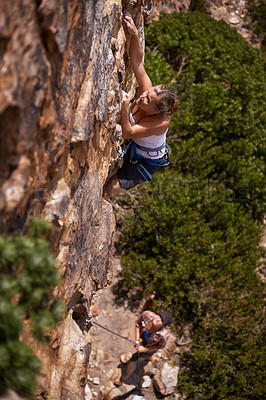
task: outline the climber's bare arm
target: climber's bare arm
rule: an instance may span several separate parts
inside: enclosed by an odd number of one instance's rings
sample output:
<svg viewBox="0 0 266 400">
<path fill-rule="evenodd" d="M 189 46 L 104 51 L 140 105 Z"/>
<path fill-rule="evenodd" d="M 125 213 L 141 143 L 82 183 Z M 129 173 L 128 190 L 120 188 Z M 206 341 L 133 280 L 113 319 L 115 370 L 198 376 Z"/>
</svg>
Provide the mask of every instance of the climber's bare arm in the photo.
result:
<svg viewBox="0 0 266 400">
<path fill-rule="evenodd" d="M 139 327 L 135 326 L 135 341 L 139 341 L 140 337 L 140 331 Z"/>
<path fill-rule="evenodd" d="M 140 345 L 139 347 L 138 345 L 137 352 L 142 353 L 150 352 L 152 351 L 156 351 L 158 350 L 158 346 L 154 345 L 155 346 L 145 347 Z"/>
<path fill-rule="evenodd" d="M 139 86 L 137 95 L 139 96 L 148 89 L 152 86 L 152 82 L 147 74 L 143 64 L 143 51 L 139 39 L 138 35 L 138 31 L 133 20 L 131 14 L 125 10 L 124 15 L 124 21 L 127 32 L 131 35 L 129 54 L 131 62 L 132 68 L 137 80 Z"/>
<path fill-rule="evenodd" d="M 141 138 L 150 136 L 155 135 L 160 135 L 164 133 L 168 127 L 170 122 L 170 117 L 164 114 L 160 114 L 151 116 L 142 121 L 139 124 L 131 125 L 129 119 L 129 101 L 127 100 L 122 102 L 121 117 L 122 135 L 124 139 L 128 139 Z"/>
</svg>

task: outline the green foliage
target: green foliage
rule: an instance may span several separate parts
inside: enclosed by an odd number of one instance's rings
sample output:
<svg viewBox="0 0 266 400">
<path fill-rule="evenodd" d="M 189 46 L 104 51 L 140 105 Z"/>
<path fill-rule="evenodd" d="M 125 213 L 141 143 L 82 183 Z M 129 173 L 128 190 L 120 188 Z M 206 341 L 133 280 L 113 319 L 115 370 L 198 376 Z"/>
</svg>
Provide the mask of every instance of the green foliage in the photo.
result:
<svg viewBox="0 0 266 400">
<path fill-rule="evenodd" d="M 161 83 L 170 84 L 178 90 L 182 103 L 182 109 L 172 119 L 169 135 L 172 152 L 170 167 L 158 172 L 150 183 L 140 188 L 141 197 L 130 204 L 130 197 L 125 194 L 125 199 L 132 207 L 123 224 L 123 232 L 117 244 L 123 248 L 122 270 L 119 285 L 128 288 L 135 286 L 143 288 L 143 297 L 156 291 L 155 306 L 156 310 L 166 309 L 174 312 L 177 330 L 188 323 L 193 323 L 193 342 L 190 352 L 184 352 L 181 360 L 184 367 L 181 374 L 179 391 L 184 393 L 190 400 L 219 400 L 226 399 L 235 400 L 262 399 L 264 394 L 263 356 L 262 345 L 264 337 L 263 326 L 263 287 L 256 271 L 263 253 L 259 246 L 261 232 L 258 225 L 265 212 L 265 84 L 263 78 L 265 59 L 225 23 L 215 21 L 204 14 L 194 13 L 165 15 L 160 21 L 152 23 L 147 31 L 147 44 L 150 50 L 146 57 L 146 68 L 154 84 Z"/>
<path fill-rule="evenodd" d="M 36 218 L 31 218 L 28 238 L 17 235 L 13 237 L 0 236 L 0 377 L 0 394 L 8 388 L 12 388 L 21 394 L 30 398 L 35 388 L 35 382 L 34 375 L 39 372 L 40 362 L 32 353 L 30 347 L 20 340 L 23 329 L 23 322 L 24 318 L 31 319 L 33 333 L 37 339 L 44 340 L 47 328 L 52 328 L 63 316 L 64 309 L 63 304 L 59 299 L 52 301 L 52 288 L 59 283 L 59 275 L 55 265 L 55 256 L 49 252 L 47 239 L 45 237 L 49 230 L 49 224 Z"/>
<path fill-rule="evenodd" d="M 248 0 L 246 6 L 250 16 L 254 31 L 260 37 L 262 41 L 261 46 L 262 44 L 262 49 L 265 54 L 266 46 L 266 23 L 265 19 L 266 13 L 266 5 L 265 0 Z"/>
<path fill-rule="evenodd" d="M 183 107 L 181 111 L 174 116 L 172 124 L 173 131 L 178 133 L 178 141 L 172 141 L 171 146 L 176 156 L 172 166 L 199 179 L 207 178 L 223 181 L 230 186 L 241 202 L 239 189 L 246 186 L 248 192 L 244 207 L 252 210 L 255 219 L 262 219 L 264 215 L 266 197 L 265 186 L 265 151 L 266 147 L 265 116 L 266 95 L 264 74 L 265 68 L 265 60 L 258 51 L 254 49 L 223 21 L 218 22 L 205 15 L 196 12 L 192 13 L 165 15 L 163 19 L 152 24 L 147 31 L 147 44 L 152 51 L 146 58 L 146 66 L 153 83 L 157 84 L 163 78 L 178 90 Z M 157 54 L 160 61 L 152 67 Z M 164 69 L 166 61 L 171 67 Z"/>
<path fill-rule="evenodd" d="M 193 11 L 197 11 L 200 12 L 205 13 L 209 7 L 209 4 L 207 0 L 191 0 L 189 7 L 189 10 L 193 12 Z"/>
</svg>

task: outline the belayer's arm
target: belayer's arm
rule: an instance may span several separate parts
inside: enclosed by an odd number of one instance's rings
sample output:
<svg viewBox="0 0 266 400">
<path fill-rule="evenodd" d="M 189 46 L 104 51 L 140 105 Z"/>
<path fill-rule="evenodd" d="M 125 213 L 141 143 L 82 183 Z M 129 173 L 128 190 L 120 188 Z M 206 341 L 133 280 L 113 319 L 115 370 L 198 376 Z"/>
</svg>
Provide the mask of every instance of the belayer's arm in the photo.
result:
<svg viewBox="0 0 266 400">
<path fill-rule="evenodd" d="M 138 92 L 138 97 L 144 92 L 149 89 L 152 85 L 151 81 L 145 70 L 143 63 L 143 53 L 141 45 L 139 39 L 138 35 L 138 31 L 136 27 L 132 18 L 131 14 L 125 11 L 123 21 L 124 19 L 125 26 L 127 31 L 130 35 L 130 45 L 129 54 L 132 67 L 134 73 L 136 77 L 137 81 L 139 85 Z"/>
<path fill-rule="evenodd" d="M 135 329 L 135 341 L 138 341 L 140 338 L 140 331 L 139 327 L 136 326 Z"/>
</svg>

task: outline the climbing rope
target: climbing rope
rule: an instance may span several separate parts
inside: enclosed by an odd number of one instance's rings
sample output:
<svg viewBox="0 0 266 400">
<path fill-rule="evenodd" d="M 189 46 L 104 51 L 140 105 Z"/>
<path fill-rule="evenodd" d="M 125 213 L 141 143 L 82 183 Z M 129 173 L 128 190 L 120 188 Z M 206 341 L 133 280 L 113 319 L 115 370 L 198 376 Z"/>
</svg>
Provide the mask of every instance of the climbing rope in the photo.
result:
<svg viewBox="0 0 266 400">
<path fill-rule="evenodd" d="M 90 313 L 89 317 L 86 321 L 87 328 L 91 327 L 94 324 L 111 333 L 114 335 L 118 336 L 118 337 L 128 341 L 129 342 L 134 344 L 134 346 L 136 346 L 142 343 L 143 341 L 141 337 L 138 341 L 134 341 L 123 336 L 109 329 L 94 321 L 93 322 L 93 317 L 91 313 Z M 140 356 L 139 352 L 138 354 L 137 352 L 137 357 L 138 361 L 136 362 L 139 362 Z M 140 372 L 137 374 L 140 375 Z"/>
<path fill-rule="evenodd" d="M 128 341 L 129 342 L 134 344 L 134 345 L 138 344 L 138 343 L 123 336 L 113 331 L 108 328 L 105 327 L 94 321 L 92 321 L 92 317 L 91 315 L 90 319 L 87 319 L 86 324 L 88 327 L 91 323 L 92 326 L 94 324 L 115 335 L 119 337 Z"/>
</svg>

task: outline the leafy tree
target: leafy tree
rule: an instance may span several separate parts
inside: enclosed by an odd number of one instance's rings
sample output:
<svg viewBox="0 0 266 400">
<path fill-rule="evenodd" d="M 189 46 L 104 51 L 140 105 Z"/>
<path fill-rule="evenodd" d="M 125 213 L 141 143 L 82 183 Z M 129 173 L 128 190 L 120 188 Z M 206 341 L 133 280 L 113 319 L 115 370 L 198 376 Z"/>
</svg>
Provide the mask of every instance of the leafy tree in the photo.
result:
<svg viewBox="0 0 266 400">
<path fill-rule="evenodd" d="M 154 85 L 160 83 L 171 84 L 179 93 L 183 108 L 172 119 L 169 135 L 172 152 L 170 167 L 158 172 L 150 183 L 135 190 L 135 197 L 126 193 L 120 201 L 129 203 L 130 212 L 125 217 L 118 245 L 124 253 L 119 285 L 125 288 L 141 287 L 145 296 L 156 291 L 155 306 L 156 311 L 163 308 L 173 311 L 177 330 L 189 322 L 193 325 L 193 342 L 190 350 L 183 353 L 179 390 L 192 400 L 230 399 L 235 400 L 262 399 L 264 394 L 263 352 L 262 347 L 264 338 L 262 310 L 263 287 L 256 271 L 263 253 L 259 246 L 261 232 L 258 221 L 262 220 L 265 210 L 265 129 L 264 125 L 265 95 L 265 83 L 263 77 L 266 60 L 223 21 L 218 22 L 204 14 L 194 13 L 163 15 L 160 21 L 152 23 L 146 33 L 146 40 L 149 51 L 146 56 L 146 67 Z"/>
<path fill-rule="evenodd" d="M 178 141 L 172 140 L 171 147 L 176 156 L 172 158 L 172 167 L 191 174 L 198 179 L 205 178 L 222 181 L 233 190 L 237 198 L 241 201 L 241 187 L 246 187 L 248 193 L 243 204 L 247 209 L 251 208 L 255 219 L 262 219 L 264 215 L 266 195 L 265 188 L 265 162 L 266 136 L 264 120 L 265 116 L 265 59 L 258 50 L 254 49 L 238 34 L 223 21 L 216 21 L 206 15 L 195 12 L 190 13 L 166 15 L 159 21 L 153 23 L 147 31 L 147 44 L 151 52 L 147 53 L 146 62 L 147 70 L 154 84 L 158 83 L 166 77 L 166 81 L 172 83 L 179 93 L 183 106 L 181 111 L 173 119 L 173 132 L 178 133 Z M 158 61 L 154 69 L 152 61 L 158 57 Z"/>
<path fill-rule="evenodd" d="M 262 50 L 265 55 L 266 45 L 266 23 L 265 19 L 266 13 L 266 4 L 264 0 L 248 0 L 246 4 L 247 9 L 251 18 L 251 22 L 253 26 L 253 28 L 256 34 L 260 37 L 262 42 L 261 41 Z"/>
<path fill-rule="evenodd" d="M 189 10 L 193 12 L 196 11 L 205 13 L 209 7 L 210 5 L 208 1 L 209 0 L 192 0 L 190 1 Z"/>
<path fill-rule="evenodd" d="M 44 340 L 48 329 L 52 328 L 63 316 L 64 307 L 60 299 L 52 300 L 52 289 L 59 281 L 59 275 L 55 265 L 55 258 L 48 248 L 48 243 L 45 237 L 49 229 L 49 224 L 37 218 L 32 218 L 29 227 L 29 234 L 26 238 L 18 235 L 8 237 L 3 235 L 0 236 L 0 377 L 0 393 L 3 394 L 7 388 L 11 388 L 23 395 L 31 398 L 35 385 L 35 376 L 38 372 L 41 364 L 37 357 L 33 355 L 30 347 L 20 340 L 23 329 L 23 321 L 28 318 L 31 322 L 32 330 L 35 337 L 40 340 Z"/>
</svg>

